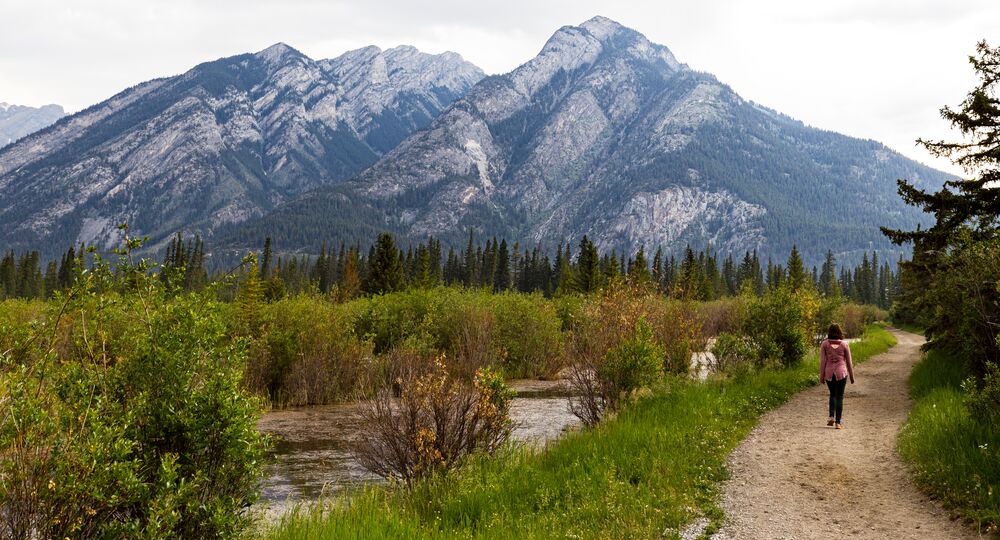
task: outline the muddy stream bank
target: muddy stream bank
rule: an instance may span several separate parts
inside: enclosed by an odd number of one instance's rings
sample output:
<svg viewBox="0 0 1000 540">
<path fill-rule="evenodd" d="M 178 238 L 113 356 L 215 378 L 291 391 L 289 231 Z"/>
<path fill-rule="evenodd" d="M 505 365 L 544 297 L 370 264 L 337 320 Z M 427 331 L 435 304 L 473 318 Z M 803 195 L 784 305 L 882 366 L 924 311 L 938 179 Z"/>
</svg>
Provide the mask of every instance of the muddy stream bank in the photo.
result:
<svg viewBox="0 0 1000 540">
<path fill-rule="evenodd" d="M 363 427 L 360 415 L 360 405 L 356 403 L 307 407 L 272 411 L 265 414 L 258 424 L 260 430 L 275 437 L 270 463 L 266 467 L 262 503 L 268 515 L 278 515 L 291 504 L 309 502 L 351 486 L 380 481 L 364 469 L 352 456 L 349 449 L 350 442 Z M 564 431 L 577 425 L 580 421 L 568 411 L 568 392 L 565 381 L 516 380 L 509 383 L 518 393 L 512 404 L 512 416 L 517 426 L 513 436 L 516 440 L 535 445 L 541 445 L 556 438 Z"/>
</svg>

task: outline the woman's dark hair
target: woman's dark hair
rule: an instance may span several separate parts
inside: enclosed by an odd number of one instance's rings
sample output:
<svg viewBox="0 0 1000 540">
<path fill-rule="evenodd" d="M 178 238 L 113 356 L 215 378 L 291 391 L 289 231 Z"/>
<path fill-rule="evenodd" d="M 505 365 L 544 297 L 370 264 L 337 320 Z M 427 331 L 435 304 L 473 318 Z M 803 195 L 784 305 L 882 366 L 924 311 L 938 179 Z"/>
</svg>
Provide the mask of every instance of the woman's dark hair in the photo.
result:
<svg viewBox="0 0 1000 540">
<path fill-rule="evenodd" d="M 839 324 L 834 323 L 830 325 L 828 332 L 828 339 L 840 340 L 844 338 L 844 334 L 842 329 Z"/>
</svg>

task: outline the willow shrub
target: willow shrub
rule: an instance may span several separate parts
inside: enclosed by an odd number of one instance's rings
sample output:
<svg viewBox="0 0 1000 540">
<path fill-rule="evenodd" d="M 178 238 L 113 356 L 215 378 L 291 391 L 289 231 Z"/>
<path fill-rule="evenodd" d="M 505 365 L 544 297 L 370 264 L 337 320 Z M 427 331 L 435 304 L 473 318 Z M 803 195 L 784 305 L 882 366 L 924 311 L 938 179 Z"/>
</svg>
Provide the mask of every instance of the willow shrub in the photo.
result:
<svg viewBox="0 0 1000 540">
<path fill-rule="evenodd" d="M 319 298 L 301 295 L 265 305 L 262 316 L 263 330 L 260 335 L 253 338 L 247 374 L 247 386 L 260 395 L 267 395 L 273 404 L 294 406 L 331 403 L 350 398 L 363 382 L 372 364 L 372 344 L 356 337 L 346 316 L 337 305 Z"/>
<path fill-rule="evenodd" d="M 766 292 L 762 297 L 752 297 L 747 299 L 748 304 L 747 317 L 744 323 L 743 332 L 756 341 L 762 361 L 775 361 L 786 367 L 798 364 L 804 357 L 812 338 L 816 316 L 820 307 L 819 299 L 814 291 L 803 289 L 796 291 L 785 285 Z"/>
<path fill-rule="evenodd" d="M 418 289 L 357 300 L 344 306 L 356 335 L 372 341 L 375 353 L 383 353 L 404 344 L 470 357 L 469 349 L 479 349 L 483 364 L 501 368 L 507 377 L 534 377 L 554 374 L 561 365 L 563 346 L 562 324 L 556 307 L 542 296 L 511 293 L 493 294 L 486 291 L 438 287 L 430 289 Z"/>
<path fill-rule="evenodd" d="M 240 389 L 245 352 L 242 342 L 230 340 L 221 308 L 210 293 L 171 297 L 158 279 L 148 277 L 149 266 L 123 258 L 114 270 L 100 261 L 95 269 L 79 275 L 72 290 L 58 299 L 30 340 L 4 354 L 0 382 L 0 523 L 0 536 L 16 538 L 220 538 L 240 536 L 251 522 L 246 510 L 257 499 L 265 441 L 255 428 L 260 404 Z"/>
</svg>

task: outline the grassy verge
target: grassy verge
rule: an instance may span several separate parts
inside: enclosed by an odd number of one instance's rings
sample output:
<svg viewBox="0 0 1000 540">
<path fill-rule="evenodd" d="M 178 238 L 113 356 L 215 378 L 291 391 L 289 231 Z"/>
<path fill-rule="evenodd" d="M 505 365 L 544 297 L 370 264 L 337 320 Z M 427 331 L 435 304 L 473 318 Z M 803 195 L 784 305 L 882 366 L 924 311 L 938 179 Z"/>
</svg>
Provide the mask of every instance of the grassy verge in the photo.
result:
<svg viewBox="0 0 1000 540">
<path fill-rule="evenodd" d="M 901 455 L 909 464 L 918 484 L 950 508 L 973 521 L 980 530 L 997 534 L 1000 523 L 1000 426 L 989 426 L 972 417 L 964 405 L 960 383 L 966 376 L 962 362 L 944 351 L 936 350 L 929 353 L 914 369 L 909 381 L 911 393 L 916 402 L 908 420 L 900 432 L 898 447 Z"/>
<path fill-rule="evenodd" d="M 372 488 L 353 495 L 350 500 L 316 506 L 286 517 L 264 534 L 271 539 L 367 538 L 390 537 L 425 538 L 634 538 L 671 536 L 698 516 L 708 516 L 715 527 L 722 522 L 722 510 L 717 506 L 720 482 L 726 478 L 725 458 L 744 438 L 762 413 L 781 404 L 796 392 L 817 382 L 818 363 L 814 353 L 795 369 L 762 372 L 700 383 L 676 379 L 667 379 L 617 417 L 594 430 L 569 434 L 539 453 L 517 448 L 500 457 L 474 459 L 459 473 L 422 482 L 411 490 Z M 858 362 L 890 348 L 895 339 L 882 328 L 873 327 L 864 342 L 851 345 Z"/>
</svg>

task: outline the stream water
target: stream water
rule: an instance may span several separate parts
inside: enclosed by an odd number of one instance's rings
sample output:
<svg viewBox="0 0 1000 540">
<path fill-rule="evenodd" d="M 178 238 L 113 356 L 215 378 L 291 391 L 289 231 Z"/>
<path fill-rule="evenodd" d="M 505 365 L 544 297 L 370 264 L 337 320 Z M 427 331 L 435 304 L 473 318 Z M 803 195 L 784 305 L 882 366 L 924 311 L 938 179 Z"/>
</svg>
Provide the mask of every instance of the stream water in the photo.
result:
<svg viewBox="0 0 1000 540">
<path fill-rule="evenodd" d="M 278 514 L 290 504 L 310 501 L 347 487 L 380 480 L 364 469 L 350 454 L 349 443 L 363 427 L 358 403 L 307 407 L 269 412 L 259 422 L 258 429 L 274 436 L 273 459 L 267 467 L 263 490 L 263 501 L 268 514 Z M 512 404 L 512 416 L 517 426 L 513 437 L 528 444 L 540 445 L 559 436 L 563 431 L 577 424 L 578 420 L 568 410 L 567 390 L 563 381 L 520 380 L 509 383 L 518 393 Z"/>
</svg>

